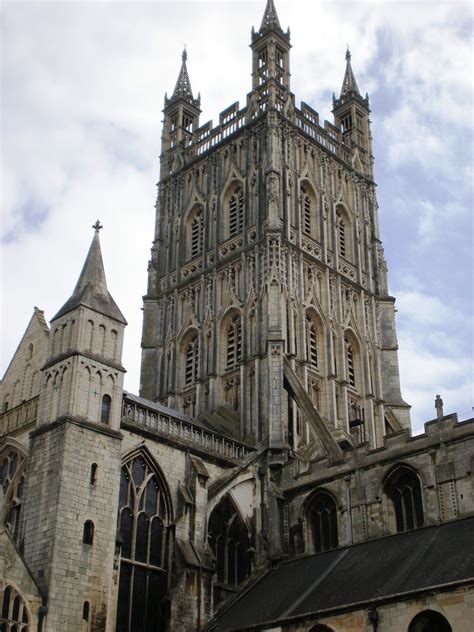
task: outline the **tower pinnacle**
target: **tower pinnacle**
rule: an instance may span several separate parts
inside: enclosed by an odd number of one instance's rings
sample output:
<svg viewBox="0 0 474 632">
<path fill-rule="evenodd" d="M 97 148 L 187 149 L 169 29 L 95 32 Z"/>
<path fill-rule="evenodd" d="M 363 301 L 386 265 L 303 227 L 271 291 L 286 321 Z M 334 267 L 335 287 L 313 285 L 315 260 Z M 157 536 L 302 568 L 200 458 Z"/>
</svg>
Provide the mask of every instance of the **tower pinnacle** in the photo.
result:
<svg viewBox="0 0 474 632">
<path fill-rule="evenodd" d="M 267 0 L 267 4 L 265 10 L 260 27 L 261 32 L 270 28 L 276 28 L 281 30 L 281 27 L 277 13 L 273 0 Z"/>
<path fill-rule="evenodd" d="M 187 52 L 185 46 L 182 53 L 182 64 L 171 100 L 174 100 L 180 98 L 193 102 L 194 100 L 191 86 L 186 64 L 187 58 Z"/>
<path fill-rule="evenodd" d="M 342 86 L 341 89 L 340 98 L 353 94 L 360 96 L 360 94 L 354 74 L 351 65 L 351 54 L 349 48 L 347 47 L 345 58 L 346 60 L 346 68 Z"/>
</svg>

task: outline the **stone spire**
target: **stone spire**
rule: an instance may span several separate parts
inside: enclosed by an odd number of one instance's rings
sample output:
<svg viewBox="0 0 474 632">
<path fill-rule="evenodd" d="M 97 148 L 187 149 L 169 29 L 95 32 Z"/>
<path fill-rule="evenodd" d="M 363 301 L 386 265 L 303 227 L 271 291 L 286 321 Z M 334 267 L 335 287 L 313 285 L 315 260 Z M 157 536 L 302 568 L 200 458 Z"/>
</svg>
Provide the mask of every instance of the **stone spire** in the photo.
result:
<svg viewBox="0 0 474 632">
<path fill-rule="evenodd" d="M 342 86 L 341 89 L 340 98 L 351 95 L 355 95 L 360 96 L 360 94 L 354 74 L 351 65 L 351 54 L 349 48 L 347 48 L 346 55 L 346 68 Z"/>
<path fill-rule="evenodd" d="M 275 28 L 281 30 L 281 27 L 277 13 L 273 0 L 267 0 L 267 4 L 262 20 L 260 28 L 260 32 L 264 31 L 271 28 Z"/>
<path fill-rule="evenodd" d="M 127 324 L 123 315 L 108 291 L 101 251 L 99 236 L 99 232 L 102 227 L 98 219 L 93 227 L 95 231 L 92 242 L 79 278 L 72 294 L 68 300 L 54 317 L 52 321 L 75 309 L 81 305 L 88 307 L 99 313 L 106 315 L 122 323 Z"/>
<path fill-rule="evenodd" d="M 180 71 L 174 91 L 171 100 L 174 100 L 180 98 L 193 102 L 194 100 L 193 96 L 189 77 L 186 64 L 187 58 L 187 52 L 185 48 L 182 53 L 182 63 Z"/>
</svg>

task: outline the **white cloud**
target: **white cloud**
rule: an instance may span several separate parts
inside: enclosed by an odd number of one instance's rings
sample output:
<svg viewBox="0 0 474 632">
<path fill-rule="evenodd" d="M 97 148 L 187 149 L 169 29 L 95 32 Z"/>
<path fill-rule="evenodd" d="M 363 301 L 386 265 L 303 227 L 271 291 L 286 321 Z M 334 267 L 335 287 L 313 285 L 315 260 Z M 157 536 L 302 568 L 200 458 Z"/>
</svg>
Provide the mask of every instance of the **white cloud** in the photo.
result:
<svg viewBox="0 0 474 632">
<path fill-rule="evenodd" d="M 194 93 L 202 92 L 203 123 L 238 99 L 242 105 L 251 86 L 250 26 L 259 26 L 265 2 L 3 3 L 2 234 L 9 237 L 2 250 L 2 356 L 5 367 L 28 322 L 34 303 L 45 310 L 50 319 L 71 294 L 93 233 L 89 226 L 99 217 L 104 226 L 101 237 L 109 287 L 130 324 L 126 333 L 125 364 L 127 389 L 137 392 L 140 351 L 141 297 L 146 290 L 146 264 L 153 235 L 155 183 L 157 181 L 163 97 L 174 89 L 182 46 L 186 42 L 190 56 L 187 58 Z M 461 3 L 276 2 L 282 26 L 291 26 L 292 86 L 298 100 L 310 102 L 323 117 L 330 118 L 331 93 L 338 93 L 343 77 L 345 44 L 352 46 L 353 65 L 361 91 L 367 90 L 383 105 L 372 112 L 378 163 L 383 163 L 388 173 L 386 182 L 378 182 L 382 192 L 392 180 L 399 182 L 398 207 L 406 219 L 414 216 L 413 199 L 422 200 L 414 230 L 402 238 L 410 240 L 415 279 L 432 264 L 425 252 L 440 231 L 440 221 L 447 215 L 453 236 L 449 243 L 456 256 L 445 257 L 444 267 L 453 270 L 470 265 L 465 253 L 451 245 L 467 232 L 465 198 L 469 173 L 469 147 L 459 139 L 466 139 L 472 84 L 469 71 L 469 8 Z M 452 337 L 445 323 L 455 323 L 459 330 L 469 329 L 464 313 L 456 321 L 456 308 L 447 309 L 434 278 L 422 283 L 422 297 L 406 284 L 398 297 L 403 334 L 400 336 L 404 396 L 427 414 L 424 399 L 430 401 L 438 389 L 463 405 L 468 352 L 462 355 L 458 371 L 454 357 L 445 354 L 451 340 L 457 350 L 462 346 L 463 336 Z M 402 168 L 421 164 L 422 172 L 417 183 L 407 182 Z M 447 199 L 436 199 L 431 180 L 446 181 Z M 436 346 L 419 331 L 429 327 L 448 343 Z M 404 263 L 390 252 L 392 273 Z M 395 205 L 384 209 L 396 216 Z"/>
</svg>

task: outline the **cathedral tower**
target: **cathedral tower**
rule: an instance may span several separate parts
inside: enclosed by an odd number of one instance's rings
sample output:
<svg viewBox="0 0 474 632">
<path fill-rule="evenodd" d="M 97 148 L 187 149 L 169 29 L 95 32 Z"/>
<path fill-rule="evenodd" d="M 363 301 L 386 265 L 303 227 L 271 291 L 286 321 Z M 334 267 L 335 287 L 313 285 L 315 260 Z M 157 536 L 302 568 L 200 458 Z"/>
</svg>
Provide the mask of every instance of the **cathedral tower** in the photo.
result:
<svg viewBox="0 0 474 632">
<path fill-rule="evenodd" d="M 118 504 L 118 488 L 120 479 L 121 445 L 120 420 L 124 369 L 121 364 L 123 334 L 126 321 L 107 289 L 99 239 L 100 223 L 96 222 L 94 238 L 73 294 L 52 320 L 48 359 L 42 370 L 42 384 L 36 429 L 31 435 L 24 523 L 24 556 L 47 601 L 47 632 L 84 630 L 87 621 L 92 631 L 113 630 L 113 613 L 108 611 L 113 588 L 112 582 L 115 548 L 115 526 Z"/>
<path fill-rule="evenodd" d="M 304 102 L 298 110 L 290 86 L 290 35 L 282 30 L 273 1 L 268 1 L 259 31 L 252 31 L 252 88 L 242 109 L 237 102 L 221 113 L 217 128 L 210 122 L 197 128 L 200 103 L 192 95 L 184 59 L 172 102 L 166 100 L 155 236 L 149 268 L 149 286 L 144 301 L 141 392 L 144 397 L 157 400 L 201 418 L 222 431 L 250 442 L 263 441 L 276 452 L 289 448 L 308 457 L 321 452 L 340 459 L 342 448 L 367 441 L 373 446 L 381 446 L 387 428 L 396 429 L 409 425 L 409 408 L 400 395 L 393 298 L 388 295 L 385 264 L 378 226 L 368 101 L 360 96 L 349 55 L 340 98 L 333 101 L 334 123 L 320 124 L 318 113 Z M 179 123 L 186 107 L 186 126 Z"/>
</svg>

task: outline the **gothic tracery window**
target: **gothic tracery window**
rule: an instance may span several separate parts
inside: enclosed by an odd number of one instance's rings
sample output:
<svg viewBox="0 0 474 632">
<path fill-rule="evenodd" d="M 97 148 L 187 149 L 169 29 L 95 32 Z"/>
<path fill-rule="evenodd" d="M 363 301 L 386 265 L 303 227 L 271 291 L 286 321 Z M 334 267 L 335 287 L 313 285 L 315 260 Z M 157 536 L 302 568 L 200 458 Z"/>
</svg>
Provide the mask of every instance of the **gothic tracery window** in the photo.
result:
<svg viewBox="0 0 474 632">
<path fill-rule="evenodd" d="M 249 533 L 245 524 L 229 496 L 225 496 L 213 510 L 209 518 L 208 531 L 208 542 L 215 556 L 217 583 L 237 587 L 251 572 L 251 560 L 250 553 L 251 549 Z"/>
<path fill-rule="evenodd" d="M 138 455 L 126 463 L 122 468 L 120 490 L 118 535 L 121 542 L 121 557 L 116 632 L 131 632 L 137 630 L 148 632 L 163 629 L 165 613 L 164 599 L 167 589 L 168 558 L 170 545 L 170 536 L 171 508 L 165 484 L 159 474 L 143 455 Z"/>
<path fill-rule="evenodd" d="M 10 585 L 6 584 L 0 596 L 0 628 L 1 632 L 28 632 L 31 630 L 30 623 L 30 618 L 27 605 L 19 593 Z"/>
<path fill-rule="evenodd" d="M 401 532 L 417 528 L 423 526 L 424 520 L 421 487 L 420 481 L 416 473 L 406 467 L 398 467 L 387 480 L 384 488 L 387 495 L 393 503 L 397 532 Z"/>
<path fill-rule="evenodd" d="M 16 541 L 19 535 L 20 517 L 23 498 L 25 481 L 23 473 L 25 463 L 25 459 L 17 450 L 10 448 L 5 451 L 0 458 L 0 484 L 3 490 L 3 497 L 5 521 L 5 527 Z"/>
<path fill-rule="evenodd" d="M 337 509 L 334 499 L 326 492 L 321 491 L 317 493 L 311 501 L 308 510 L 308 517 L 313 537 L 314 547 L 314 551 L 317 553 L 337 548 L 338 542 Z"/>
</svg>

